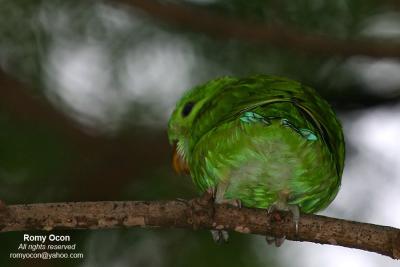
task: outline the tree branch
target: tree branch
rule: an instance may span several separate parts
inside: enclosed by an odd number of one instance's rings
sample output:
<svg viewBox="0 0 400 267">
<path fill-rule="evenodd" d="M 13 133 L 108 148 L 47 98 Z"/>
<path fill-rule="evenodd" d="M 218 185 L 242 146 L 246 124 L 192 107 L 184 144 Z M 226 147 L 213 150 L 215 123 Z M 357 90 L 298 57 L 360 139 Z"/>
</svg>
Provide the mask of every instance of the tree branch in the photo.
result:
<svg viewBox="0 0 400 267">
<path fill-rule="evenodd" d="M 281 25 L 269 25 L 248 21 L 244 21 L 211 13 L 204 9 L 196 8 L 191 8 L 171 3 L 163 4 L 153 0 L 114 0 L 113 2 L 123 3 L 144 11 L 148 14 L 167 23 L 169 23 L 184 27 L 196 32 L 201 32 L 218 39 L 231 38 L 247 42 L 251 42 L 263 44 L 271 44 L 279 47 L 283 47 L 313 54 L 332 55 L 347 57 L 355 55 L 363 55 L 373 57 L 400 57 L 400 43 L 381 41 L 373 39 L 353 40 L 341 40 L 322 35 L 310 34 Z"/>
<path fill-rule="evenodd" d="M 18 205 L 2 206 L 0 214 L 0 232 L 42 230 L 65 229 L 93 229 L 143 227 L 149 227 L 229 230 L 242 233 L 277 236 L 286 236 L 287 240 L 305 241 L 323 244 L 328 244 L 364 250 L 381 254 L 396 259 L 400 259 L 400 230 L 395 228 L 332 218 L 323 216 L 302 214 L 300 219 L 298 235 L 296 234 L 292 216 L 289 212 L 274 212 L 270 214 L 261 209 L 238 208 L 222 205 L 213 205 L 203 199 L 196 199 L 189 201 L 153 201 L 95 202 L 60 203 Z"/>
</svg>

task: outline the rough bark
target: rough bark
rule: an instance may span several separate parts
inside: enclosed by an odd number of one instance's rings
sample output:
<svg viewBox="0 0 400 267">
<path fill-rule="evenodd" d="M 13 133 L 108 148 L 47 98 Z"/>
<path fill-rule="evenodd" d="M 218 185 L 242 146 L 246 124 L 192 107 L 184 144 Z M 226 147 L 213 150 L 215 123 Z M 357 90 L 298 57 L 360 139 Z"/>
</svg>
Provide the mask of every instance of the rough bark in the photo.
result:
<svg viewBox="0 0 400 267">
<path fill-rule="evenodd" d="M 377 253 L 396 259 L 400 259 L 400 230 L 395 228 L 351 221 L 316 215 L 302 214 L 299 223 L 299 229 L 297 235 L 290 212 L 273 212 L 269 214 L 265 210 L 259 209 L 239 208 L 223 205 L 215 205 L 203 199 L 196 199 L 188 201 L 183 200 L 167 201 L 124 201 L 57 203 L 18 205 L 2 206 L 0 216 L 0 232 L 63 229 L 93 229 L 116 228 L 143 227 L 178 228 L 201 229 L 216 229 L 234 231 L 246 234 L 253 234 L 279 236 L 286 236 L 287 240 L 304 241 L 354 248 Z"/>
</svg>

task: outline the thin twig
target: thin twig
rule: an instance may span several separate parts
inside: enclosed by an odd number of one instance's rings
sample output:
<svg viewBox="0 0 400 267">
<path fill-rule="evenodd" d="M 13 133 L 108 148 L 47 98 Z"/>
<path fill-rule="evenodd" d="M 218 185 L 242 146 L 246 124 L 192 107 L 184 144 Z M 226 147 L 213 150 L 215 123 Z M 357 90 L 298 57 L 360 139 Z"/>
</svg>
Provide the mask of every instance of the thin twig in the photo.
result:
<svg viewBox="0 0 400 267">
<path fill-rule="evenodd" d="M 163 4 L 153 0 L 115 0 L 110 2 L 127 4 L 165 22 L 184 27 L 192 31 L 204 33 L 212 37 L 219 39 L 231 38 L 246 42 L 251 42 L 263 44 L 268 44 L 313 54 L 332 55 L 347 57 L 355 55 L 362 55 L 381 58 L 388 57 L 400 57 L 400 43 L 386 41 L 367 38 L 362 40 L 342 40 L 327 36 L 307 33 L 291 28 L 287 25 L 262 24 L 218 15 L 201 8 L 191 8 L 181 5 L 171 3 Z"/>
<path fill-rule="evenodd" d="M 144 201 L 55 203 L 4 206 L 0 212 L 0 232 L 63 229 L 94 229 L 140 227 L 215 229 L 235 231 L 247 234 L 254 234 L 276 236 L 286 236 L 287 240 L 305 241 L 323 244 L 328 244 L 364 250 L 378 253 L 396 259 L 400 259 L 400 230 L 395 228 L 326 217 L 324 216 L 302 214 L 299 223 L 299 230 L 296 234 L 292 216 L 289 212 L 278 212 L 269 214 L 264 210 L 260 209 L 238 208 L 222 205 L 206 205 L 197 199 L 189 201 Z"/>
</svg>

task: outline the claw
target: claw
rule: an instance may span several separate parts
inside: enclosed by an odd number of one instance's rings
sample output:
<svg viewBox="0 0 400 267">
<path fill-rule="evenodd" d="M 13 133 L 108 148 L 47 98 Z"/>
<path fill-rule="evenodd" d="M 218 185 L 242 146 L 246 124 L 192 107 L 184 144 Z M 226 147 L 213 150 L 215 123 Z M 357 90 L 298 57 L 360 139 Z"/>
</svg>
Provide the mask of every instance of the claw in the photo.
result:
<svg viewBox="0 0 400 267">
<path fill-rule="evenodd" d="M 221 244 L 227 242 L 229 238 L 229 234 L 227 231 L 223 230 L 211 230 L 211 232 L 213 239 L 216 243 Z M 220 204 L 227 204 L 231 205 L 235 207 L 241 208 L 242 206 L 241 201 L 239 200 L 223 200 L 218 203 Z"/>
<path fill-rule="evenodd" d="M 223 230 L 211 230 L 211 232 L 214 242 L 218 244 L 226 243 L 228 241 L 229 237 L 229 233 L 227 231 Z"/>
<path fill-rule="evenodd" d="M 216 189 L 214 188 L 208 188 L 205 193 L 211 195 L 214 200 L 216 196 Z"/>
<path fill-rule="evenodd" d="M 278 210 L 286 210 L 290 211 L 293 215 L 293 219 L 295 226 L 295 232 L 297 236 L 299 228 L 300 212 L 299 207 L 296 205 L 287 205 L 286 207 L 282 207 L 278 205 L 274 204 L 267 208 L 267 213 L 270 214 Z M 286 237 L 284 236 L 282 237 L 266 236 L 266 240 L 268 244 L 272 244 L 274 243 L 276 247 L 280 247 L 283 243 Z M 280 220 L 279 216 L 274 217 L 275 222 Z"/>
<path fill-rule="evenodd" d="M 269 246 L 270 245 L 272 245 L 275 241 L 277 239 L 273 236 L 268 236 L 267 234 L 266 238 L 265 238 Z"/>
<path fill-rule="evenodd" d="M 280 247 L 284 242 L 286 240 L 286 236 L 284 236 L 282 237 L 276 238 L 275 241 L 275 245 L 276 247 Z"/>
<path fill-rule="evenodd" d="M 222 204 L 227 204 L 236 207 L 241 208 L 242 204 L 240 200 L 236 199 L 224 199 L 222 194 L 223 190 L 221 192 L 221 186 L 217 188 L 211 188 L 207 190 L 208 194 L 212 194 L 215 203 Z M 211 230 L 211 232 L 213 239 L 216 243 L 221 244 L 227 242 L 229 238 L 229 233 L 225 230 Z"/>
<path fill-rule="evenodd" d="M 235 200 L 235 202 L 234 206 L 240 208 L 242 208 L 242 204 L 241 200 Z"/>
<path fill-rule="evenodd" d="M 298 233 L 299 225 L 300 215 L 300 211 L 298 206 L 296 205 L 290 205 L 288 206 L 289 212 L 290 210 L 293 215 L 293 220 L 295 224 L 295 230 L 296 236 Z"/>
<path fill-rule="evenodd" d="M 280 247 L 284 242 L 286 240 L 286 236 L 281 237 L 267 236 L 266 235 L 266 240 L 269 245 L 275 244 L 276 247 Z"/>
</svg>

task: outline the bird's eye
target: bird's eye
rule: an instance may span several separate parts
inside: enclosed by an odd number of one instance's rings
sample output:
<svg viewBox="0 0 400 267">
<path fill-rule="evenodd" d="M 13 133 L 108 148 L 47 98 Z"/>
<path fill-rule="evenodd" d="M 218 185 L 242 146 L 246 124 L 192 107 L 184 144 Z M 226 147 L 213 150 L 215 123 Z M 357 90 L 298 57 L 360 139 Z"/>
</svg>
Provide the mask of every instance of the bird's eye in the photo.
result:
<svg viewBox="0 0 400 267">
<path fill-rule="evenodd" d="M 182 110 L 182 116 L 185 117 L 189 115 L 191 111 L 195 104 L 195 102 L 189 102 L 187 103 L 186 103 Z"/>
</svg>

